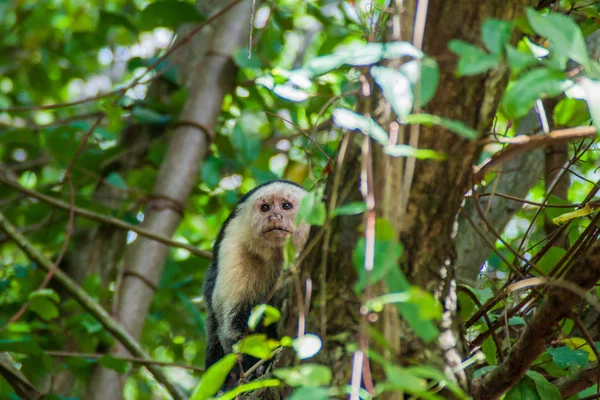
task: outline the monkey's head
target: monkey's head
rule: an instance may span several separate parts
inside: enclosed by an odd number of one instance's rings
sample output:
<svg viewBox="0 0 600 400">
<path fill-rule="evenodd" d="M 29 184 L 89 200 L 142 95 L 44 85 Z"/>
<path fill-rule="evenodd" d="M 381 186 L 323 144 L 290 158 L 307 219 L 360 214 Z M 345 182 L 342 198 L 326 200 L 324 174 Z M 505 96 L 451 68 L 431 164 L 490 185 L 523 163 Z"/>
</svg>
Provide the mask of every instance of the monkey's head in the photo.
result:
<svg viewBox="0 0 600 400">
<path fill-rule="evenodd" d="M 251 235 L 258 243 L 254 244 L 274 248 L 283 247 L 287 238 L 291 236 L 296 249 L 301 250 L 305 243 L 309 232 L 309 225 L 305 223 L 298 225 L 294 222 L 302 197 L 308 193 L 303 188 L 291 182 L 285 181 L 273 181 L 258 187 L 250 194 L 241 206 L 243 216 L 248 223 L 248 227 L 252 230 Z"/>
</svg>

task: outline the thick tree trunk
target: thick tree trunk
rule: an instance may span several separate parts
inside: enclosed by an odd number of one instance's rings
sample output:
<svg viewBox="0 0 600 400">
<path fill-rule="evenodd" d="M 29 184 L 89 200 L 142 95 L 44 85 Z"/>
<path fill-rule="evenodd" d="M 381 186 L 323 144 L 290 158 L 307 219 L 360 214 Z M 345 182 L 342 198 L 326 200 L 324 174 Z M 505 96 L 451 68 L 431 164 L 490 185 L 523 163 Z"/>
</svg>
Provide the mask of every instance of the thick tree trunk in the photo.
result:
<svg viewBox="0 0 600 400">
<path fill-rule="evenodd" d="M 405 249 L 401 267 L 411 283 L 432 293 L 442 302 L 445 312 L 439 327 L 441 331 L 439 342 L 423 343 L 403 323 L 399 330 L 393 318 L 388 318 L 384 327 L 388 337 L 398 334 L 391 346 L 396 349 L 395 361 L 424 363 L 437 367 L 456 379 L 466 388 L 467 380 L 464 371 L 456 370 L 462 361 L 462 338 L 456 318 L 456 287 L 454 279 L 454 234 L 457 215 L 465 192 L 471 183 L 471 171 L 480 151 L 479 141 L 469 142 L 439 127 L 419 127 L 419 147 L 445 152 L 448 156 L 447 161 L 417 161 L 406 212 L 399 210 L 406 183 L 405 160 L 391 158 L 374 150 L 376 215 L 387 218 L 397 230 Z M 480 2 L 475 0 L 452 2 L 438 0 L 429 2 L 424 44 L 425 53 L 440 60 L 440 84 L 436 96 L 426 108 L 426 112 L 448 118 L 460 120 L 482 133 L 490 129 L 496 108 L 507 79 L 507 71 L 493 71 L 487 75 L 460 79 L 455 76 L 455 58 L 447 49 L 447 42 L 453 38 L 479 43 L 479 28 L 486 18 L 513 19 L 521 14 L 528 1 L 521 0 Z M 324 347 L 317 360 L 329 365 L 334 373 L 334 384 L 349 384 L 351 375 L 352 353 L 347 350 L 348 341 L 360 343 L 358 328 L 361 324 L 360 303 L 353 290 L 357 275 L 352 257 L 362 217 L 338 217 L 330 223 L 331 237 L 324 233 L 303 264 L 301 282 L 311 279 L 313 287 L 313 303 L 306 318 L 306 331 L 323 335 Z M 329 179 L 326 204 L 335 192 L 340 203 L 359 200 L 358 184 L 361 174 L 361 138 L 356 135 L 348 141 L 343 163 L 338 166 Z M 411 38 L 415 11 L 415 2 L 403 2 L 401 15 L 402 39 Z M 294 326 L 298 318 L 298 299 L 291 293 L 288 304 L 293 304 L 285 322 L 288 334 L 295 334 Z M 341 196 L 349 185 L 354 188 L 347 197 Z M 342 177 L 337 185 L 335 176 L 338 172 Z"/>
<path fill-rule="evenodd" d="M 189 45 L 189 58 L 182 60 L 182 77 L 189 90 L 188 100 L 180 119 L 186 122 L 175 129 L 165 158 L 159 171 L 152 197 L 144 216 L 144 227 L 169 238 L 178 226 L 189 195 L 197 182 L 200 166 L 208 150 L 209 136 L 220 112 L 223 99 L 226 93 L 232 90 L 235 79 L 236 70 L 231 57 L 234 49 L 245 45 L 248 35 L 249 24 L 239 21 L 249 21 L 251 2 L 245 1 L 237 5 L 199 35 L 194 36 Z M 125 269 L 134 273 L 125 275 L 121 290 L 118 294 L 117 317 L 134 338 L 139 338 L 154 294 L 153 289 L 135 275 L 143 276 L 155 285 L 159 281 L 168 252 L 167 246 L 139 237 L 125 252 Z M 124 377 L 111 370 L 98 367 L 90 380 L 87 399 L 119 399 L 122 395 Z M 118 355 L 128 354 L 122 346 L 117 346 L 114 353 Z"/>
</svg>

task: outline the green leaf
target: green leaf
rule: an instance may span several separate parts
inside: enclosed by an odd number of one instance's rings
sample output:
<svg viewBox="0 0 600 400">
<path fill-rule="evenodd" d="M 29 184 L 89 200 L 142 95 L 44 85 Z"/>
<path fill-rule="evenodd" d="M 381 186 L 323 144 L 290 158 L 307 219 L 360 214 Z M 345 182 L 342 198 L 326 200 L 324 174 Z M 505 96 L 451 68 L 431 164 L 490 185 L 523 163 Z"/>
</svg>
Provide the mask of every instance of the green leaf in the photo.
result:
<svg viewBox="0 0 600 400">
<path fill-rule="evenodd" d="M 269 305 L 265 304 L 261 304 L 254 307 L 249 317 L 248 324 L 251 331 L 254 331 L 263 317 L 264 315 L 263 324 L 264 326 L 268 326 L 280 320 L 281 315 L 278 309 Z"/>
<path fill-rule="evenodd" d="M 129 369 L 129 363 L 121 359 L 118 359 L 108 354 L 107 354 L 102 357 L 98 361 L 101 365 L 105 367 L 113 370 L 121 374 L 125 374 Z"/>
<path fill-rule="evenodd" d="M 557 387 L 551 384 L 544 376 L 537 372 L 529 370 L 525 374 L 534 381 L 538 393 L 541 399 L 546 400 L 562 400 L 561 394 Z"/>
<path fill-rule="evenodd" d="M 165 27 L 174 30 L 180 25 L 184 23 L 200 23 L 204 21 L 205 17 L 201 15 L 196 7 L 191 3 L 182 1 L 168 0 L 162 0 L 150 4 L 140 12 L 138 18 L 140 30 L 151 30 L 157 27 Z"/>
<path fill-rule="evenodd" d="M 410 115 L 406 121 L 410 124 L 421 124 L 427 126 L 439 125 L 449 130 L 450 131 L 470 140 L 477 138 L 479 134 L 477 131 L 467 126 L 462 121 L 451 120 L 428 114 L 419 113 Z"/>
<path fill-rule="evenodd" d="M 546 274 L 549 274 L 556 264 L 563 258 L 566 253 L 566 250 L 560 247 L 552 246 L 546 252 L 542 257 L 537 263 L 536 265 L 540 270 Z"/>
<path fill-rule="evenodd" d="M 248 165 L 257 159 L 260 154 L 260 149 L 261 141 L 258 134 L 247 131 L 242 128 L 241 123 L 237 123 L 233 131 L 232 142 L 233 147 L 238 151 L 240 159 L 244 164 Z"/>
<path fill-rule="evenodd" d="M 434 96 L 436 92 L 439 80 L 439 68 L 437 63 L 433 58 L 423 57 L 420 61 L 414 60 L 406 62 L 400 67 L 400 71 L 407 76 L 413 86 L 412 90 L 415 95 L 415 101 L 418 107 L 424 107 Z"/>
<path fill-rule="evenodd" d="M 423 379 L 407 368 L 389 364 L 384 367 L 387 379 L 384 383 L 377 384 L 377 393 L 392 391 L 392 392 L 403 391 L 412 395 L 417 395 L 424 394 L 428 389 L 427 381 Z"/>
<path fill-rule="evenodd" d="M 261 60 L 253 53 L 251 58 L 248 58 L 248 51 L 246 47 L 241 47 L 234 50 L 233 54 L 233 58 L 234 62 L 239 68 L 258 69 L 263 67 Z"/>
<path fill-rule="evenodd" d="M 381 88 L 384 96 L 388 101 L 398 117 L 403 120 L 409 115 L 413 106 L 413 96 L 411 84 L 408 78 L 399 70 L 385 67 L 375 66 L 371 68 L 371 74 L 376 82 Z"/>
<path fill-rule="evenodd" d="M 236 398 L 239 394 L 263 388 L 280 386 L 281 382 L 276 379 L 267 379 L 263 380 L 260 380 L 238 386 L 226 393 L 221 396 L 216 398 L 216 400 L 231 400 Z M 189 399 L 192 400 L 197 400 L 195 399 Z"/>
<path fill-rule="evenodd" d="M 414 157 L 420 159 L 430 159 L 443 160 L 447 159 L 446 154 L 432 150 L 426 149 L 417 149 L 408 145 L 398 144 L 400 145 L 395 145 L 385 146 L 383 150 L 385 154 L 389 155 L 393 157 Z"/>
<path fill-rule="evenodd" d="M 504 400 L 546 400 L 541 398 L 538 394 L 537 388 L 534 382 L 529 377 L 525 376 L 514 386 L 505 394 Z"/>
<path fill-rule="evenodd" d="M 14 339 L 0 339 L 0 351 L 12 352 L 26 354 L 38 355 L 42 354 L 42 350 L 38 344 L 34 337 L 30 336 Z"/>
<path fill-rule="evenodd" d="M 122 123 L 122 118 L 125 112 L 123 108 L 116 104 L 110 99 L 105 99 L 100 103 L 100 107 L 104 112 L 109 122 L 108 131 L 114 133 L 118 132 L 120 130 Z"/>
<path fill-rule="evenodd" d="M 498 365 L 497 356 L 497 348 L 493 339 L 490 335 L 483 343 L 481 349 L 485 356 L 486 362 L 490 365 Z"/>
<path fill-rule="evenodd" d="M 567 88 L 568 83 L 565 79 L 564 72 L 545 68 L 538 68 L 526 73 L 510 86 L 502 101 L 502 106 L 508 118 L 517 118 L 525 116 L 533 106 L 537 99 L 549 96 L 551 97 L 559 95 Z"/>
<path fill-rule="evenodd" d="M 128 187 L 126 183 L 120 175 L 116 172 L 111 172 L 105 179 L 106 182 L 118 188 L 126 190 Z"/>
<path fill-rule="evenodd" d="M 509 43 L 511 34 L 512 26 L 510 22 L 491 18 L 484 21 L 482 28 L 481 36 L 484 46 L 494 55 L 500 57 L 504 51 L 505 46 Z"/>
<path fill-rule="evenodd" d="M 545 16 L 531 8 L 527 8 L 526 13 L 529 22 L 534 31 L 543 37 L 547 38 L 550 43 L 550 48 L 552 52 L 552 58 L 558 61 L 561 68 L 566 67 L 566 63 L 569 58 L 587 68 L 589 67 L 590 61 L 583 36 L 577 24 L 573 19 L 558 13 L 550 13 Z"/>
<path fill-rule="evenodd" d="M 301 199 L 299 208 L 295 219 L 296 225 L 306 220 L 307 224 L 320 226 L 324 224 L 326 219 L 326 209 L 325 205 L 322 201 L 322 197 L 323 195 L 322 190 L 317 190 L 306 195 Z"/>
<path fill-rule="evenodd" d="M 355 267 L 359 276 L 354 288 L 358 292 L 363 291 L 367 285 L 372 285 L 385 278 L 392 269 L 398 268 L 398 261 L 403 252 L 403 247 L 399 242 L 390 240 L 386 241 L 377 240 L 375 241 L 373 270 L 369 273 L 364 269 L 365 261 L 365 250 L 366 242 L 364 237 L 359 239 L 354 249 L 353 258 Z"/>
<path fill-rule="evenodd" d="M 412 286 L 409 290 L 398 293 L 392 293 L 376 297 L 367 301 L 366 305 L 367 309 L 380 312 L 385 304 L 394 303 L 402 303 L 411 304 L 415 306 L 418 312 L 419 316 L 422 320 L 437 320 L 441 319 L 442 313 L 441 305 L 436 301 L 432 294 L 423 290 L 416 286 Z"/>
<path fill-rule="evenodd" d="M 461 388 L 456 382 L 451 379 L 443 372 L 433 367 L 429 366 L 413 366 L 406 368 L 414 375 L 434 381 L 440 385 L 440 386 L 450 390 L 458 399 L 465 400 L 469 400 L 470 398 Z"/>
<path fill-rule="evenodd" d="M 553 118 L 556 125 L 561 126 L 578 126 L 586 124 L 591 118 L 587 103 L 584 100 L 568 98 L 564 98 L 558 102 L 553 111 Z M 598 116 L 600 118 L 600 112 Z"/>
<path fill-rule="evenodd" d="M 346 109 L 338 108 L 332 113 L 335 124 L 344 129 L 351 130 L 357 130 L 366 135 L 369 136 L 382 145 L 387 145 L 388 141 L 388 135 L 384 129 L 380 126 L 371 118 L 367 118 L 352 111 Z"/>
<path fill-rule="evenodd" d="M 330 398 L 330 389 L 319 387 L 301 387 L 294 390 L 291 395 L 289 399 L 292 400 L 304 400 L 308 399 L 313 400 L 326 400 Z"/>
<path fill-rule="evenodd" d="M 532 54 L 528 52 L 524 52 L 517 49 L 509 45 L 507 48 L 507 60 L 510 68 L 513 73 L 517 74 L 531 66 L 535 65 L 539 63 L 538 59 Z"/>
<path fill-rule="evenodd" d="M 34 297 L 30 300 L 29 309 L 37 314 L 42 318 L 47 321 L 51 320 L 58 317 L 59 313 L 57 305 L 52 301 L 45 297 Z"/>
<path fill-rule="evenodd" d="M 597 134 L 600 134 L 600 82 L 591 80 L 586 78 L 581 78 L 578 83 L 583 89 L 586 95 L 586 99 L 593 122 L 597 130 Z"/>
<path fill-rule="evenodd" d="M 168 115 L 163 115 L 153 110 L 136 106 L 132 109 L 132 115 L 135 121 L 143 124 L 156 125 L 165 125 L 171 121 L 172 117 Z"/>
<path fill-rule="evenodd" d="M 200 312 L 195 304 L 191 302 L 189 298 L 179 291 L 177 291 L 177 295 L 181 301 L 187 314 L 191 315 L 196 331 L 201 332 L 204 334 L 206 330 L 205 327 L 205 323 L 204 318 Z"/>
<path fill-rule="evenodd" d="M 448 43 L 448 48 L 459 57 L 457 69 L 457 76 L 463 76 L 476 75 L 485 72 L 494 67 L 500 62 L 500 58 L 489 54 L 475 46 L 469 43 L 454 39 Z"/>
<path fill-rule="evenodd" d="M 202 376 L 201 380 L 194 390 L 189 400 L 205 400 L 216 394 L 224 383 L 229 373 L 237 360 L 237 354 L 228 354 L 216 363 L 211 366 Z"/>
<path fill-rule="evenodd" d="M 553 362 L 558 366 L 563 369 L 574 369 L 584 367 L 589 364 L 588 354 L 586 351 L 578 349 L 570 349 L 569 347 L 563 346 L 564 347 L 550 348 L 547 351 L 552 357 Z"/>
<path fill-rule="evenodd" d="M 329 367 L 323 365 L 306 363 L 308 364 L 302 364 L 294 367 L 277 369 L 273 372 L 275 376 L 282 380 L 290 386 L 295 387 L 302 386 L 306 387 L 317 386 L 324 386 L 329 385 L 332 379 L 332 373 Z"/>
<path fill-rule="evenodd" d="M 278 340 L 268 339 L 265 334 L 253 334 L 245 337 L 238 343 L 234 347 L 234 351 L 247 354 L 260 359 L 267 359 L 271 357 L 273 350 L 280 346 Z"/>
<path fill-rule="evenodd" d="M 40 297 L 45 298 L 52 301 L 56 303 L 60 303 L 60 298 L 58 294 L 52 289 L 46 288 L 38 290 L 37 290 L 29 294 L 28 298 L 31 300 L 35 298 Z"/>
<path fill-rule="evenodd" d="M 336 208 L 332 211 L 330 216 L 331 218 L 342 215 L 357 215 L 362 213 L 366 211 L 368 206 L 363 202 L 352 202 L 343 205 Z"/>
</svg>

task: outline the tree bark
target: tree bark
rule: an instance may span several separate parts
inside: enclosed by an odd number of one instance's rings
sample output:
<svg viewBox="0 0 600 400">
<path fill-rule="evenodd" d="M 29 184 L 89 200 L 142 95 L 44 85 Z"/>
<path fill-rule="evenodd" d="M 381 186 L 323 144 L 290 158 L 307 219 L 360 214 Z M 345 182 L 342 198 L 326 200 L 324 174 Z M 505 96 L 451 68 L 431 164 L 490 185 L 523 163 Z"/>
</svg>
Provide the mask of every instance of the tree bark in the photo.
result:
<svg viewBox="0 0 600 400">
<path fill-rule="evenodd" d="M 233 49 L 245 45 L 248 35 L 249 23 L 239 23 L 250 20 L 250 2 L 245 1 L 237 5 L 199 35 L 193 37 L 189 46 L 191 58 L 182 61 L 182 77 L 189 90 L 188 99 L 180 119 L 187 122 L 176 128 L 170 141 L 167 153 L 159 171 L 152 198 L 145 212 L 143 226 L 147 229 L 168 237 L 172 236 L 181 219 L 181 213 L 185 208 L 189 195 L 197 182 L 200 166 L 208 150 L 211 132 L 219 114 L 224 96 L 233 89 L 236 71 L 232 58 Z M 154 294 L 153 289 L 131 274 L 125 274 L 117 308 L 117 317 L 134 338 L 139 338 Z M 160 278 L 168 252 L 167 246 L 139 237 L 125 252 L 125 269 L 145 278 L 156 285 Z M 98 367 L 91 378 L 87 398 L 94 399 L 118 399 L 122 397 L 124 377 L 111 370 Z M 118 345 L 114 351 L 115 355 L 127 354 L 124 348 Z"/>
</svg>

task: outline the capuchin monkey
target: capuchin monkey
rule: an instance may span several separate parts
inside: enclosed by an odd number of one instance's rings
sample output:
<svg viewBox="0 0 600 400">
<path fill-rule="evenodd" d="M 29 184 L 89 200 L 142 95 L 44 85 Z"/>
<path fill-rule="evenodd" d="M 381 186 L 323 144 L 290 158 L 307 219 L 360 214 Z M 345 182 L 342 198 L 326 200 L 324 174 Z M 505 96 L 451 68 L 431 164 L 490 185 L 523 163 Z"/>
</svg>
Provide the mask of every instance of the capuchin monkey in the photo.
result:
<svg viewBox="0 0 600 400">
<path fill-rule="evenodd" d="M 309 224 L 303 223 L 297 226 L 294 221 L 301 198 L 308 193 L 298 184 L 283 180 L 276 180 L 259 185 L 243 196 L 222 226 L 213 248 L 213 260 L 206 274 L 203 290 L 204 297 L 207 307 L 207 346 L 204 366 L 208 368 L 225 355 L 232 352 L 232 346 L 241 339 L 246 330 L 249 316 L 253 307 L 264 302 L 276 283 L 282 269 L 284 259 L 283 250 L 286 240 L 290 236 L 296 250 L 301 251 L 305 244 L 309 233 Z M 242 361 L 242 367 L 245 372 L 258 360 L 245 354 Z M 277 338 L 276 323 L 260 329 L 271 338 Z M 239 369 L 233 375 L 239 375 Z"/>
</svg>

